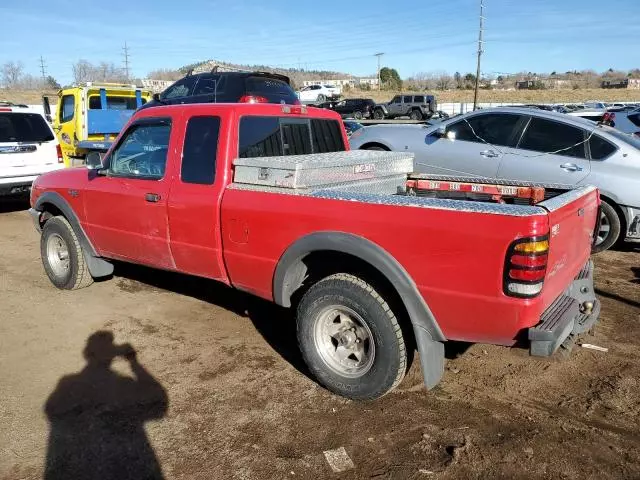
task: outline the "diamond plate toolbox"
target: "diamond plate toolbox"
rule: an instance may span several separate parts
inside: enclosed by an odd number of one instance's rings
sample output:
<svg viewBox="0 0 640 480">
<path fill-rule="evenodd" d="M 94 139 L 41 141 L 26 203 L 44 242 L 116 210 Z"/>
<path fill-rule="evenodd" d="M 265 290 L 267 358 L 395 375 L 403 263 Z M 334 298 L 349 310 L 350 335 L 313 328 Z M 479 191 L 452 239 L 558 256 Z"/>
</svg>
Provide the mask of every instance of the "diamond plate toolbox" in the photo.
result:
<svg viewBox="0 0 640 480">
<path fill-rule="evenodd" d="M 302 155 L 250 158 L 239 158 L 234 161 L 234 182 L 238 183 L 294 189 L 319 188 L 326 188 L 343 184 L 367 180 L 368 181 L 412 173 L 414 166 L 414 157 L 413 153 L 358 150 L 350 151 Z"/>
</svg>

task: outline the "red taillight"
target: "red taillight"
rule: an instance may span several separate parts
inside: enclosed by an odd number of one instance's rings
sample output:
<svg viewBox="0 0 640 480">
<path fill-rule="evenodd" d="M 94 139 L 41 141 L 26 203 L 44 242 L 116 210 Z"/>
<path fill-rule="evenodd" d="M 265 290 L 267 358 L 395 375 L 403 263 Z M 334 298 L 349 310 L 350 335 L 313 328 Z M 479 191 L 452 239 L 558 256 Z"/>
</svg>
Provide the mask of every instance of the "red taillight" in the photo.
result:
<svg viewBox="0 0 640 480">
<path fill-rule="evenodd" d="M 542 290 L 547 268 L 549 245 L 548 236 L 519 239 L 513 242 L 509 247 L 505 261 L 503 288 L 505 295 L 523 298 L 529 298 L 537 296 Z"/>
<path fill-rule="evenodd" d="M 258 103 L 269 103 L 269 101 L 266 97 L 254 95 L 244 95 L 239 99 L 239 103 L 249 103 L 253 104 Z"/>
<path fill-rule="evenodd" d="M 64 163 L 61 147 L 58 143 L 56 146 L 56 150 L 57 154 L 58 163 Z"/>
<path fill-rule="evenodd" d="M 10 108 L 0 108 L 0 112 L 10 112 L 13 110 Z"/>
</svg>

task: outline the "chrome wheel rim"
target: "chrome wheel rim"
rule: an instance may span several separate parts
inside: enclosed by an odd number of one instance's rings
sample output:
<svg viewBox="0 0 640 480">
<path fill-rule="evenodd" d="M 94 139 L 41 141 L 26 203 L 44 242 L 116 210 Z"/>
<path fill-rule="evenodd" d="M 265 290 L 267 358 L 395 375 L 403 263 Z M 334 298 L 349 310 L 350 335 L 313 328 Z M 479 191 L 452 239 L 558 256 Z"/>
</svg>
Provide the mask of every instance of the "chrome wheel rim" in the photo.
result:
<svg viewBox="0 0 640 480">
<path fill-rule="evenodd" d="M 597 236 L 596 246 L 602 244 L 608 237 L 610 233 L 611 225 L 607 216 L 603 213 L 601 213 L 600 221 L 600 225 Z"/>
<path fill-rule="evenodd" d="M 65 277 L 69 271 L 70 266 L 69 251 L 66 243 L 60 235 L 56 234 L 52 234 L 48 237 L 46 245 L 47 261 L 54 274 L 59 277 Z"/>
<path fill-rule="evenodd" d="M 348 307 L 336 305 L 332 305 L 323 309 L 317 316 L 313 330 L 316 349 L 325 364 L 332 370 L 342 376 L 352 378 L 361 377 L 369 371 L 375 358 L 375 346 L 373 336 L 367 324 L 360 315 Z"/>
</svg>

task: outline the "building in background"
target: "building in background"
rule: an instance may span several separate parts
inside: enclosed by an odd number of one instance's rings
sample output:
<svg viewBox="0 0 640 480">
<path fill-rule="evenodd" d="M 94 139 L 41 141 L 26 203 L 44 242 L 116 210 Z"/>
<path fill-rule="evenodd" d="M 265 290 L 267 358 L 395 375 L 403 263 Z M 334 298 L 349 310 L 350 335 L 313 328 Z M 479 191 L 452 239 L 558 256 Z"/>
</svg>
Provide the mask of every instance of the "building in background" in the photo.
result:
<svg viewBox="0 0 640 480">
<path fill-rule="evenodd" d="M 174 81 L 168 80 L 143 79 L 142 79 L 141 82 L 143 88 L 148 89 L 155 93 L 159 93 L 163 91 L 167 88 L 174 83 Z"/>
<path fill-rule="evenodd" d="M 602 88 L 609 89 L 627 89 L 640 90 L 640 78 L 626 78 L 628 79 L 610 80 L 605 80 L 601 83 Z"/>
</svg>

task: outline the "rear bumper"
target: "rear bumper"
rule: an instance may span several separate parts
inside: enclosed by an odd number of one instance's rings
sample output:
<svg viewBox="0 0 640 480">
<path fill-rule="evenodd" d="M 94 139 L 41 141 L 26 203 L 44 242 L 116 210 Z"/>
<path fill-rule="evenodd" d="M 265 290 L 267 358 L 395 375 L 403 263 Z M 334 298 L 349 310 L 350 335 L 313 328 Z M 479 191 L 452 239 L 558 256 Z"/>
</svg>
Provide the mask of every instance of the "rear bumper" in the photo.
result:
<svg viewBox="0 0 640 480">
<path fill-rule="evenodd" d="M 10 178 L 4 179 L 0 179 L 0 196 L 24 195 L 29 193 L 33 182 L 37 176 L 30 176 L 28 177 Z"/>
<path fill-rule="evenodd" d="M 581 334 L 592 329 L 599 317 L 601 305 L 595 294 L 593 286 L 593 263 L 590 259 L 574 280 L 571 286 L 547 308 L 542 315 L 539 323 L 534 327 L 528 329 L 528 337 L 530 344 L 530 354 L 536 356 L 551 356 L 569 337 Z"/>
</svg>

